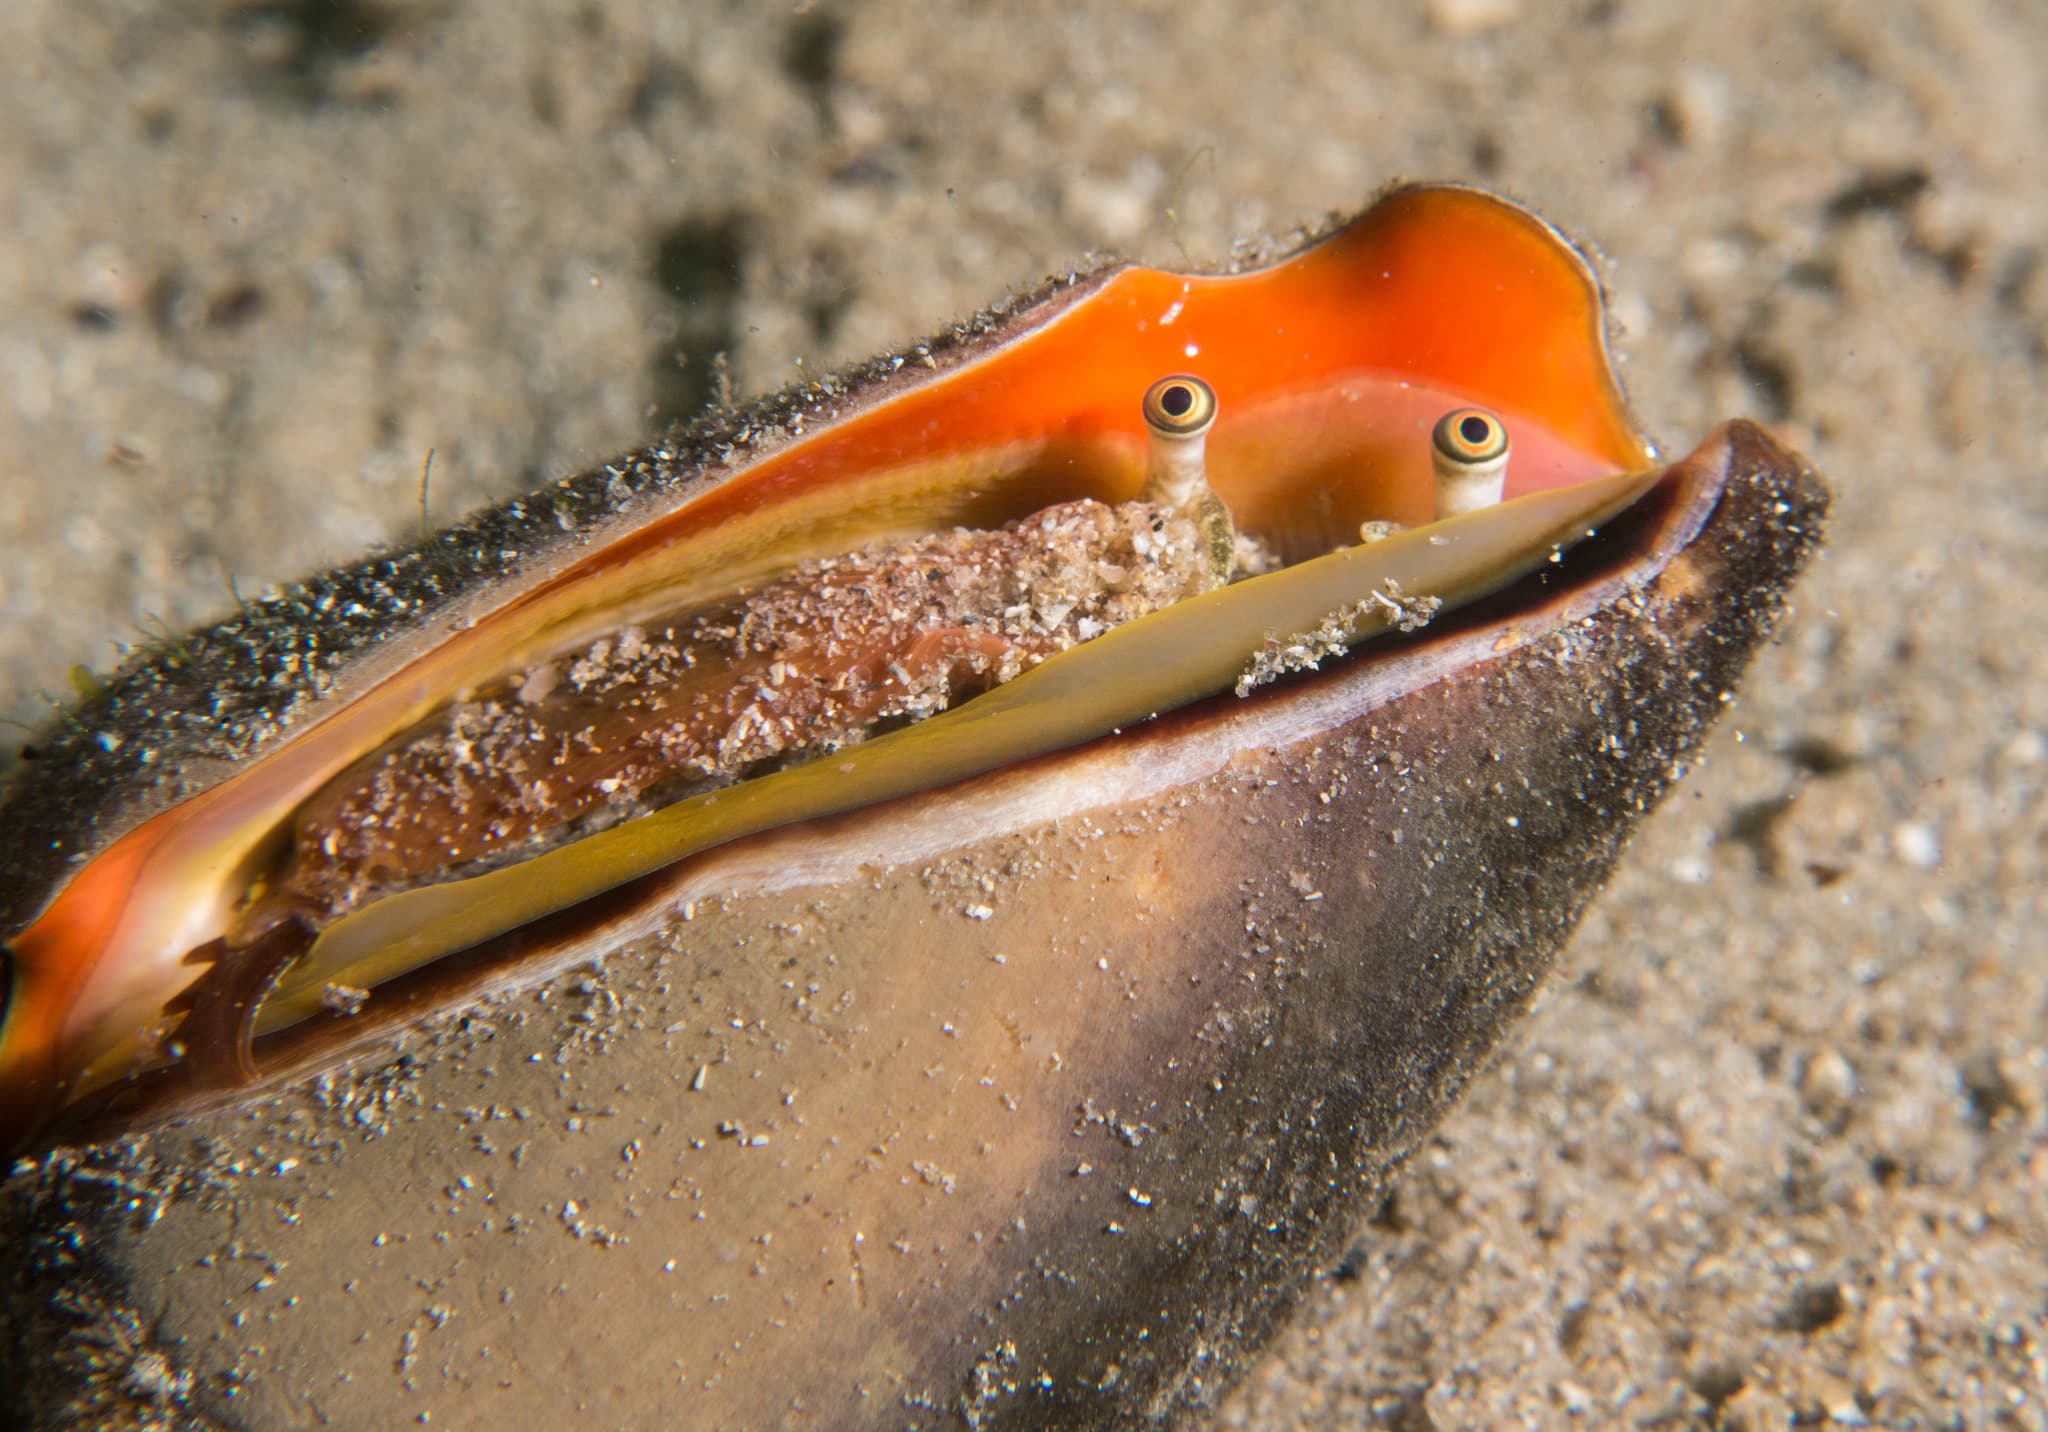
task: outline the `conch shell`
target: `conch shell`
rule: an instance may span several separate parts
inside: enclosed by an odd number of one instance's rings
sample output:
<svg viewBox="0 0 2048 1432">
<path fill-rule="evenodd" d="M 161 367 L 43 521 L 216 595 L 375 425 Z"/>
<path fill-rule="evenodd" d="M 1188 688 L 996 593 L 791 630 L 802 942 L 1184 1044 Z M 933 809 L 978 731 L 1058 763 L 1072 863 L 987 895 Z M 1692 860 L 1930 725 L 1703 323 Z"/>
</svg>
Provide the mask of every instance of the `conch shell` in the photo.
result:
<svg viewBox="0 0 2048 1432">
<path fill-rule="evenodd" d="M 979 317 L 943 339 L 698 426 L 401 553 L 317 577 L 126 668 L 54 732 L 4 806 L 8 1005 L 0 1037 L 0 1137 L 29 1149 L 0 1205 L 24 1268 L 0 1305 L 0 1373 L 43 1367 L 38 1416 L 141 1417 L 169 1399 L 203 1423 L 563 1422 L 1087 1426 L 1170 1421 L 1224 1386 L 1515 1016 L 1619 847 L 1720 707 L 1816 536 L 1826 497 L 1806 465 L 1743 423 L 1661 469 L 1611 375 L 1597 287 L 1575 250 L 1526 210 L 1462 186 L 1416 186 L 1274 264 L 1216 277 L 1113 268 Z M 130 1319 L 179 1376 L 150 1393 L 108 1373 L 78 1329 Z M 258 1289 L 221 1252 L 277 1200 Z M 89 1280 L 65 1253 L 82 1226 L 99 1253 Z M 83 1320 L 48 1312 L 55 1288 L 91 1305 Z"/>
</svg>

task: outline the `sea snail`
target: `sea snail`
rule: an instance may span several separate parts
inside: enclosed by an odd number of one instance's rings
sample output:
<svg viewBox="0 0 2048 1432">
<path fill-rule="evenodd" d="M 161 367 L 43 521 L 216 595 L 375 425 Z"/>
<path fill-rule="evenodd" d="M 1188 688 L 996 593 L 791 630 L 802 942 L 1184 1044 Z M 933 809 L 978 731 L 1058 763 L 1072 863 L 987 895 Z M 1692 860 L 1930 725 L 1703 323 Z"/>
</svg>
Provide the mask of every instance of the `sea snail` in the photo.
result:
<svg viewBox="0 0 2048 1432">
<path fill-rule="evenodd" d="M 761 458 L 616 539 L 573 552 L 527 593 L 480 591 L 451 604 L 465 626 L 409 661 L 348 663 L 280 740 L 259 740 L 226 778 L 121 834 L 11 937 L 12 977 L 0 1048 L 0 1124 L 17 1138 L 84 1098 L 182 1064 L 199 1086 L 235 1087 L 258 1075 L 253 1043 L 315 1019 L 357 1024 L 380 986 L 727 841 L 785 823 L 857 808 L 1083 742 L 1203 696 L 1309 665 L 1384 627 L 1501 587 L 1636 499 L 1654 480 L 1600 363 L 1579 365 L 1583 436 L 1531 427 L 1535 476 L 1517 506 L 1480 510 L 1503 491 L 1505 425 L 1474 406 L 1422 456 L 1419 429 L 1447 405 L 1440 384 L 1387 376 L 1393 354 L 1362 355 L 1349 335 L 1307 369 L 1212 343 L 1213 378 L 1243 395 L 1218 448 L 1216 383 L 1187 373 L 1149 380 L 1137 405 L 1146 441 L 1135 517 L 1118 428 L 1090 410 L 1119 404 L 1114 380 L 1062 385 L 1069 432 L 1049 439 L 1002 436 L 1017 375 L 1053 371 L 1029 351 L 1085 319 L 1078 303 L 1065 321 Z M 922 455 L 857 456 L 864 431 L 939 400 L 984 418 L 982 428 Z M 1437 523 L 1428 542 L 1378 542 L 1367 573 L 1327 516 L 1345 506 L 1374 522 Z M 1212 281 L 1244 308 L 1258 276 Z M 1452 449 L 1482 424 L 1503 451 Z M 1176 575 L 1160 559 L 1199 550 L 1205 560 Z M 1435 472 L 1434 498 L 1409 498 L 1421 471 Z M 1214 302 L 1178 299 L 1191 327 Z M 1296 264 L 1317 283 L 1324 247 Z M 1192 524 L 1201 542 L 1170 541 L 1174 524 Z M 1242 546 L 1252 578 L 1230 586 Z M 802 761 L 846 748 L 828 770 Z M 1566 309 L 1551 328 L 1589 321 Z"/>
<path fill-rule="evenodd" d="M 196 1425 L 547 1423 L 1106 1426 L 1170 1422 L 1213 1401 L 1501 1037 L 1617 853 L 1721 708 L 1819 532 L 1827 495 L 1808 467 L 1753 425 L 1730 424 L 1666 467 L 1629 415 L 1608 361 L 1598 288 L 1578 252 L 1527 210 L 1466 187 L 1406 186 L 1285 260 L 1216 277 L 1116 267 L 991 312 L 938 341 L 723 415 L 402 551 L 314 577 L 119 670 L 47 734 L 0 806 L 0 917 L 8 979 L 0 1046 L 0 1140 L 25 1153 L 0 1195 L 14 1279 L 0 1288 L 0 1381 L 29 1425 L 176 1415 Z M 103 1357 L 124 1336 L 173 1374 L 137 1382 Z M 269 1271 L 253 1288 L 239 1259 L 259 1243 Z"/>
</svg>

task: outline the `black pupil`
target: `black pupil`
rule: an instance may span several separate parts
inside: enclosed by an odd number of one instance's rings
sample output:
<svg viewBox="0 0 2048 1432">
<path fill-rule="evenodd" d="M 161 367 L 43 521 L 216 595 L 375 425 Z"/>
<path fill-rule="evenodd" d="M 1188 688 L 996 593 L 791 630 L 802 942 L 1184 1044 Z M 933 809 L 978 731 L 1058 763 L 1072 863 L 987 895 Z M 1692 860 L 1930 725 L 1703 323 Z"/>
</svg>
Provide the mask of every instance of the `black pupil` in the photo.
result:
<svg viewBox="0 0 2048 1432">
<path fill-rule="evenodd" d="M 1491 426 L 1487 418 L 1474 414 L 1465 416 L 1459 423 L 1459 434 L 1467 444 L 1476 447 L 1485 442 L 1491 435 Z"/>
<path fill-rule="evenodd" d="M 1184 416 L 1194 407 L 1195 399 L 1193 391 L 1185 385 L 1174 385 L 1164 390 L 1160 397 L 1160 407 L 1168 416 L 1176 418 Z"/>
</svg>

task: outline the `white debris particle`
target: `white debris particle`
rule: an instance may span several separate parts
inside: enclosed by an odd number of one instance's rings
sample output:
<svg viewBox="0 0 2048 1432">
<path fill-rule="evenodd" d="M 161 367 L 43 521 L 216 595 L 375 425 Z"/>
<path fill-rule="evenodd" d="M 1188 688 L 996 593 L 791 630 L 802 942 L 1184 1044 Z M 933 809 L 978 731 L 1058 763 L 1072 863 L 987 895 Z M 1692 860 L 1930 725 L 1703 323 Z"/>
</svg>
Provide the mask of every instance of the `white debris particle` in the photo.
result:
<svg viewBox="0 0 2048 1432">
<path fill-rule="evenodd" d="M 1712 878 L 1711 866 L 1703 854 L 1694 853 L 1681 856 L 1671 862 L 1668 873 L 1675 882 L 1687 885 L 1704 885 Z"/>
<path fill-rule="evenodd" d="M 1351 640 L 1388 626 L 1406 634 L 1427 625 L 1444 604 L 1436 596 L 1410 596 L 1402 592 L 1398 582 L 1388 577 L 1380 588 L 1363 600 L 1329 614 L 1315 629 L 1287 636 L 1271 633 L 1239 677 L 1235 689 L 1239 697 L 1288 673 L 1319 668 L 1321 661 L 1347 654 Z"/>
<path fill-rule="evenodd" d="M 1432 28 L 1447 36 L 1463 38 L 1512 25 L 1522 18 L 1522 0 L 1430 0 L 1427 9 L 1427 18 Z"/>
<path fill-rule="evenodd" d="M 1308 872 L 1300 870 L 1292 870 L 1288 877 L 1290 886 L 1306 903 L 1323 899 L 1323 892 L 1315 886 L 1313 879 Z"/>
<path fill-rule="evenodd" d="M 962 912 L 967 918 L 977 921 L 985 921 L 991 918 L 994 912 L 991 906 L 977 903 L 966 906 Z"/>
<path fill-rule="evenodd" d="M 1923 822 L 1906 822 L 1898 825 L 1892 830 L 1891 841 L 1893 853 L 1901 862 L 1920 869 L 1932 869 L 1940 864 L 1942 856 L 1940 837 L 1932 826 Z"/>
<path fill-rule="evenodd" d="M 919 1161 L 912 1163 L 912 1169 L 927 1186 L 940 1188 L 945 1195 L 953 1194 L 956 1187 L 956 1180 L 954 1175 L 929 1162 Z"/>
<path fill-rule="evenodd" d="M 2028 766 L 2038 763 L 2048 756 L 2048 737 L 2038 730 L 2028 729 L 2020 732 L 2008 742 L 2001 753 L 2005 759 L 2017 765 Z"/>
<path fill-rule="evenodd" d="M 350 1016 L 358 1013 L 369 997 L 370 990 L 338 982 L 330 982 L 322 986 L 319 997 L 320 1006 L 326 1012 L 339 1015 Z"/>
</svg>

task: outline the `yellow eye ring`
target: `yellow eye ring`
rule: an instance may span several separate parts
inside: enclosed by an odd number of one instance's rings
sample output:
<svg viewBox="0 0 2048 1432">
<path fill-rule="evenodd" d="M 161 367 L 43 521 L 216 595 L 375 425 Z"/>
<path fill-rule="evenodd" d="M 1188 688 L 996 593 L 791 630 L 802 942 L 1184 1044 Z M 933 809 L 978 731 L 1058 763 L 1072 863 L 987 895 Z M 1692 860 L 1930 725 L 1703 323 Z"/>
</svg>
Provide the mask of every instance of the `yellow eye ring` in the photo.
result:
<svg viewBox="0 0 2048 1432">
<path fill-rule="evenodd" d="M 1509 445 L 1507 430 L 1498 417 L 1485 409 L 1467 407 L 1452 410 L 1439 419 L 1432 433 L 1432 444 L 1440 457 L 1461 467 L 1479 466 L 1497 461 L 1506 455 Z"/>
<path fill-rule="evenodd" d="M 1142 404 L 1143 419 L 1154 433 L 1168 437 L 1191 437 L 1205 432 L 1215 418 L 1219 406 L 1214 391 L 1204 380 L 1189 374 L 1175 374 L 1157 380 L 1146 391 Z"/>
</svg>

